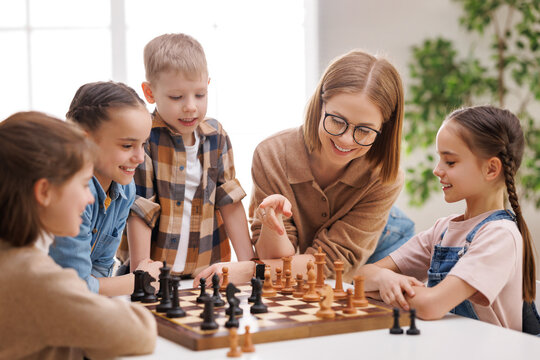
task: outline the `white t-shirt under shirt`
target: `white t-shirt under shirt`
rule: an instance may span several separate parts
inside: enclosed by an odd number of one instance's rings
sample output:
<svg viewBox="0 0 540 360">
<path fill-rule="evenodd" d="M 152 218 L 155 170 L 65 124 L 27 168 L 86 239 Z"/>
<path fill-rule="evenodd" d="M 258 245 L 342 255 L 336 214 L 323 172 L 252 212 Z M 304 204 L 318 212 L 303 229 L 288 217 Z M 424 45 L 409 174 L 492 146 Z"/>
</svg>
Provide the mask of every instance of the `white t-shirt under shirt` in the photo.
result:
<svg viewBox="0 0 540 360">
<path fill-rule="evenodd" d="M 523 244 L 522 237 L 516 224 L 509 220 L 495 220 L 484 224 L 475 235 L 467 251 L 448 274 L 460 278 L 478 291 L 469 299 L 479 319 L 486 322 L 520 331 L 522 330 L 522 264 Z M 465 237 L 476 225 L 489 216 L 492 212 L 488 212 L 467 220 L 463 220 L 463 215 L 454 215 L 437 220 L 434 226 L 427 230 L 416 235 L 390 255 L 393 260 L 403 274 L 413 276 L 421 281 L 426 281 L 434 246 L 440 242 L 442 232 L 447 228 L 441 246 L 464 246 L 466 242 Z"/>
<path fill-rule="evenodd" d="M 184 201 L 182 221 L 180 238 L 177 252 L 174 264 L 172 268 L 172 272 L 180 272 L 184 271 L 189 241 L 191 212 L 192 206 L 192 201 L 195 193 L 200 183 L 202 172 L 202 167 L 197 157 L 197 155 L 200 139 L 195 131 L 195 144 L 191 146 L 185 146 L 186 152 L 186 175 Z"/>
</svg>

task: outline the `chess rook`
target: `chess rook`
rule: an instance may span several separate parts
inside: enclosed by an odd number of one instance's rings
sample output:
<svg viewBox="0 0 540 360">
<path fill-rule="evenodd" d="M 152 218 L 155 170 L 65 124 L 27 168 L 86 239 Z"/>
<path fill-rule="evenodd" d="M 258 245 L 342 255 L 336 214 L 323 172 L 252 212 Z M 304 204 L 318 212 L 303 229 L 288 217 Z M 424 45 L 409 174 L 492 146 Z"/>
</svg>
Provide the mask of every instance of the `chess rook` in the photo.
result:
<svg viewBox="0 0 540 360">
<path fill-rule="evenodd" d="M 368 306 L 368 301 L 365 296 L 364 291 L 364 282 L 365 278 L 362 276 L 355 276 L 354 279 L 354 291 L 353 304 L 357 307 L 364 307 Z"/>
</svg>

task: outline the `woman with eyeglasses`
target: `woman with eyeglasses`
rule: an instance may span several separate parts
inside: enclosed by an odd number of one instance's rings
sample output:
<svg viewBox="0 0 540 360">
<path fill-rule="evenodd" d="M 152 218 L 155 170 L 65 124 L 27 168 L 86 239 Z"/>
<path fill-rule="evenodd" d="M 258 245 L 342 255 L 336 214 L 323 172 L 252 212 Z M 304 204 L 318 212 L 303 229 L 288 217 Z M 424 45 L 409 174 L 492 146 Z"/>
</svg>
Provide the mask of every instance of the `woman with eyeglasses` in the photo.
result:
<svg viewBox="0 0 540 360">
<path fill-rule="evenodd" d="M 352 51 L 334 60 L 326 70 L 308 104 L 303 126 L 283 131 L 270 137 L 259 144 L 254 153 L 252 168 L 253 188 L 249 211 L 253 241 L 258 257 L 255 262 L 263 262 L 273 268 L 282 266 L 281 257 L 292 256 L 292 274 L 305 273 L 307 263 L 320 248 L 326 255 L 326 277 L 333 277 L 335 260 L 343 261 L 343 280 L 351 281 L 355 270 L 361 265 L 378 260 L 397 248 L 414 234 L 414 224 L 396 208 L 391 208 L 403 186 L 404 176 L 399 167 L 404 98 L 401 78 L 397 71 L 387 60 L 359 51 Z M 228 263 L 230 280 L 239 282 L 246 281 L 254 274 L 254 262 Z M 201 277 L 210 278 L 214 272 L 221 273 L 222 264 L 216 264 L 200 273 L 194 283 Z"/>
</svg>

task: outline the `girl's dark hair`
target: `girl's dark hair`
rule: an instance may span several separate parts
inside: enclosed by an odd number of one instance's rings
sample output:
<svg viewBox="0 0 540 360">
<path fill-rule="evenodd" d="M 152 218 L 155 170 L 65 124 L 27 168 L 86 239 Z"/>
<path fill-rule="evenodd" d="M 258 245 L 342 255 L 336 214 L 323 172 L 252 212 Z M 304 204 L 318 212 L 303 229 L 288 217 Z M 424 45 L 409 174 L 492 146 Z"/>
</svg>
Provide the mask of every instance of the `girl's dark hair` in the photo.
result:
<svg viewBox="0 0 540 360">
<path fill-rule="evenodd" d="M 109 119 L 108 110 L 112 108 L 145 106 L 145 103 L 132 88 L 122 83 L 110 81 L 108 82 L 95 82 L 82 85 L 77 91 L 66 114 L 67 119 L 76 123 L 85 130 L 90 131 L 94 131 L 99 128 L 102 122 Z"/>
<path fill-rule="evenodd" d="M 516 216 L 517 224 L 523 239 L 523 298 L 528 302 L 534 301 L 536 292 L 535 275 L 535 262 L 531 235 L 524 219 L 517 195 L 515 183 L 515 175 L 521 163 L 524 150 L 524 135 L 518 118 L 510 111 L 490 106 L 477 106 L 457 110 L 449 115 L 448 119 L 459 124 L 464 131 L 460 131 L 460 135 L 469 148 L 480 157 L 485 158 L 498 157 L 502 162 L 506 187 L 508 194 L 509 201 Z"/>
<path fill-rule="evenodd" d="M 34 185 L 40 179 L 45 178 L 55 185 L 60 186 L 68 180 L 86 165 L 94 160 L 94 146 L 80 129 L 76 126 L 38 112 L 20 112 L 9 117 L 0 124 L 0 238 L 16 247 L 26 246 L 34 243 L 43 230 L 43 225 L 40 220 L 38 212 L 38 207 L 34 194 Z"/>
</svg>

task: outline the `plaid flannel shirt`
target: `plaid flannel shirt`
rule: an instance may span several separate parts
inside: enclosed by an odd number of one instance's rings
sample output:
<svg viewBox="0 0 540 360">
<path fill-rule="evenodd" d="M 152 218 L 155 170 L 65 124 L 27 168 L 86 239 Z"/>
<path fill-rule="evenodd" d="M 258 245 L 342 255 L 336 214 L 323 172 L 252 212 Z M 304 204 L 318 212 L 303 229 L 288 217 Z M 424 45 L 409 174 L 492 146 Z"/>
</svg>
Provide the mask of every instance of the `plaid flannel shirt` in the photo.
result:
<svg viewBox="0 0 540 360">
<path fill-rule="evenodd" d="M 135 178 L 137 197 L 131 209 L 132 213 L 142 218 L 152 230 L 151 259 L 165 261 L 172 265 L 175 260 L 181 232 L 186 178 L 186 154 L 182 136 L 176 133 L 164 122 L 156 111 L 153 117 L 153 124 L 146 150 L 145 161 L 136 170 Z M 216 262 L 230 261 L 231 253 L 229 242 L 219 210 L 221 206 L 237 202 L 246 195 L 235 175 L 232 147 L 229 138 L 219 121 L 207 117 L 199 125 L 197 131 L 200 138 L 200 143 L 197 156 L 202 165 L 202 174 L 201 181 L 192 201 L 189 242 L 185 268 L 182 274 L 192 274 Z"/>
</svg>

